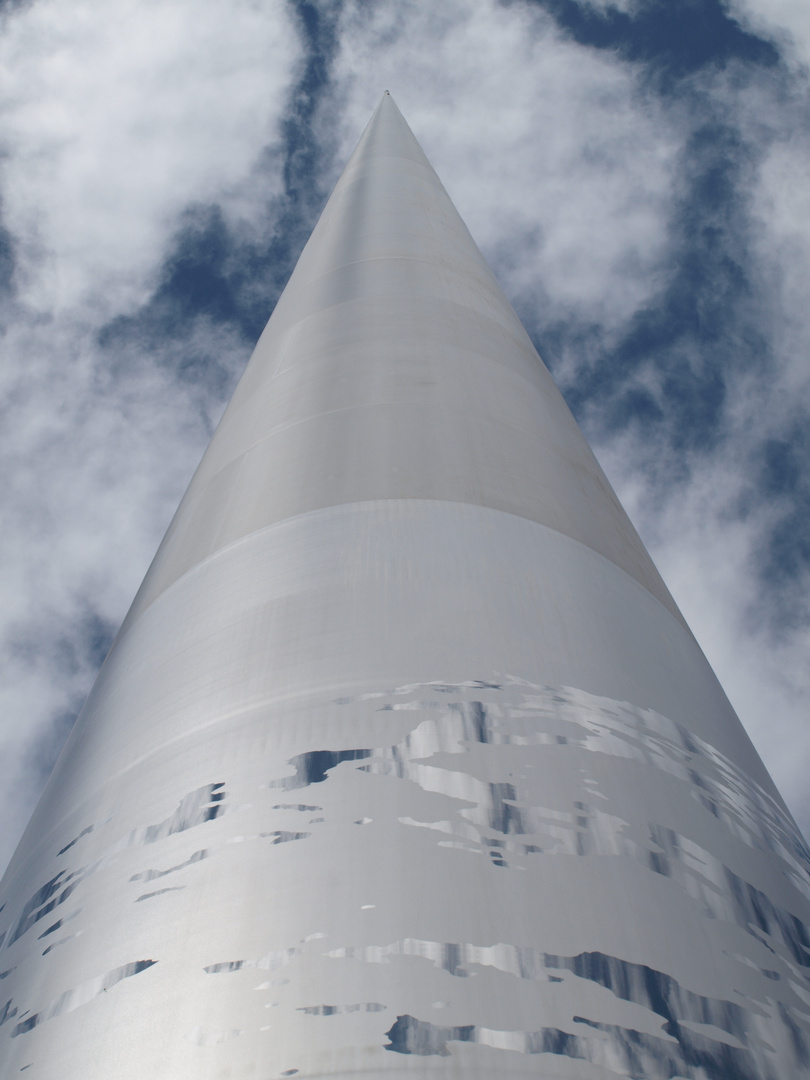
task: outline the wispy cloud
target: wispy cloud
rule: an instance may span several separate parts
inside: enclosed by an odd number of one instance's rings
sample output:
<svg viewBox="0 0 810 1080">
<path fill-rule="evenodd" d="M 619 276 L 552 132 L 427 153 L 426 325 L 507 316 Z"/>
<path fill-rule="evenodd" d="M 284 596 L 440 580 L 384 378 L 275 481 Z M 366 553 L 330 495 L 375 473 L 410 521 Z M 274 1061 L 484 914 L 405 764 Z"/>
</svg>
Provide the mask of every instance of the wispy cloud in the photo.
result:
<svg viewBox="0 0 810 1080">
<path fill-rule="evenodd" d="M 749 31 L 775 44 L 788 64 L 806 67 L 810 62 L 810 10 L 804 0 L 728 0 L 727 6 L 730 13 Z"/>
<path fill-rule="evenodd" d="M 159 288 L 193 208 L 226 198 L 244 218 L 257 201 L 259 172 L 263 203 L 284 191 L 281 170 L 265 164 L 283 156 L 282 116 L 292 74 L 301 52 L 294 20 L 284 6 L 172 2 L 65 3 L 42 0 L 31 5 L 6 7 L 2 17 L 0 51 L 5 107 L 0 178 L 9 274 L 2 304 L 4 327 L 0 404 L 4 526 L 0 543 L 4 576 L 0 753 L 4 831 L 0 862 L 9 856 L 61 742 L 90 684 L 222 408 L 224 388 L 251 351 L 238 325 L 219 322 L 199 309 L 182 331 L 161 341 L 142 333 L 112 347 L 102 332 L 114 320 L 132 318 Z"/>
</svg>

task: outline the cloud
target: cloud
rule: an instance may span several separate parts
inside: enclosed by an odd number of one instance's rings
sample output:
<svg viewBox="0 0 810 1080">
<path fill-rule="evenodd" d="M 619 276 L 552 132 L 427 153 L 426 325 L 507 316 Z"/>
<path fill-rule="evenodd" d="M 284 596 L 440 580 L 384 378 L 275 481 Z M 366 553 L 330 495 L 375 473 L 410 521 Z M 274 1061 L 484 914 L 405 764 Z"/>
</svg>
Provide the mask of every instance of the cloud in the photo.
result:
<svg viewBox="0 0 810 1080">
<path fill-rule="evenodd" d="M 741 24 L 754 33 L 774 42 L 788 61 L 794 64 L 807 66 L 810 62 L 810 10 L 804 0 L 729 0 L 728 7 Z"/>
<path fill-rule="evenodd" d="M 679 217 L 681 241 L 689 239 L 679 262 L 702 251 L 706 281 L 693 290 L 694 325 L 656 356 L 652 349 L 642 369 L 646 388 L 661 411 L 651 419 L 632 409 L 606 426 L 602 401 L 582 402 L 592 421 L 590 433 L 610 475 L 739 714 L 806 833 L 810 822 L 806 777 L 809 746 L 806 717 L 809 688 L 806 659 L 810 626 L 810 488 L 808 354 L 810 327 L 806 303 L 810 239 L 801 214 L 805 188 L 799 177 L 809 151 L 805 121 L 807 87 L 802 77 L 734 66 L 709 72 L 689 89 L 708 101 L 698 115 L 713 113 L 725 131 L 733 133 L 737 153 L 721 152 L 728 190 L 723 200 L 701 198 L 701 185 L 688 196 L 709 250 L 692 240 Z M 712 424 L 701 422 L 699 402 L 704 386 L 719 386 Z M 665 388 L 676 370 L 685 408 Z M 627 394 L 633 383 L 618 380 L 614 391 Z M 718 176 L 710 157 L 723 146 L 718 139 L 708 161 L 710 175 Z M 649 360 L 653 359 L 658 378 L 651 378 Z"/>
<path fill-rule="evenodd" d="M 5 9 L 0 47 L 5 110 L 0 177 L 7 272 L 2 310 L 5 325 L 0 454 L 5 519 L 0 545 L 7 580 L 0 628 L 3 700 L 0 753 L 4 831 L 0 862 L 6 862 L 36 797 L 221 411 L 223 394 L 251 350 L 237 327 L 222 325 L 199 311 L 178 333 L 160 341 L 143 334 L 104 344 L 102 330 L 112 320 L 130 317 L 150 298 L 192 207 L 228 198 L 234 220 L 243 220 L 284 188 L 280 169 L 282 108 L 300 51 L 295 25 L 283 5 L 164 2 L 64 3 L 56 0 Z M 177 373 L 195 365 L 194 375 L 180 380 Z"/>
<path fill-rule="evenodd" d="M 649 295 L 665 241 L 673 157 L 679 146 L 679 134 L 654 96 L 646 92 L 635 67 L 566 39 L 545 11 L 525 5 L 455 2 L 434 10 L 421 3 L 348 7 L 344 22 L 343 46 L 336 74 L 346 87 L 343 158 L 382 86 L 391 89 L 472 232 L 511 295 L 530 307 L 545 309 L 536 319 L 565 318 L 596 320 L 605 328 L 621 324 Z"/>
<path fill-rule="evenodd" d="M 806 834 L 810 823 L 810 799 L 806 780 L 808 756 L 807 708 L 810 680 L 806 659 L 810 640 L 810 626 L 805 618 L 786 618 L 792 607 L 770 582 L 764 590 L 759 572 L 763 552 L 782 514 L 794 506 L 792 498 L 783 506 L 757 496 L 743 515 L 739 508 L 751 480 L 746 468 L 759 452 L 746 445 L 744 417 L 737 431 L 716 452 L 691 463 L 689 481 L 660 490 L 638 466 L 639 459 L 651 451 L 631 431 L 603 442 L 597 447 L 600 461 L 642 536 L 673 595 L 748 732 Z M 790 577 L 790 587 L 802 605 L 808 596 L 806 571 Z M 746 415 L 749 420 L 763 398 L 754 392 Z M 761 446 L 758 431 L 750 432 L 754 448 Z"/>
<path fill-rule="evenodd" d="M 105 311 L 117 311 L 142 301 L 177 215 L 192 201 L 211 199 L 245 176 L 259 148 L 278 137 L 276 125 L 298 43 L 283 6 L 263 7 L 239 0 L 225 8 L 211 0 L 194 3 L 183 0 L 115 0 L 111 3 L 40 0 L 24 9 L 13 9 L 4 19 L 0 56 L 5 104 L 2 181 L 4 221 L 15 237 L 20 297 L 31 308 L 58 312 L 80 303 Z"/>
</svg>

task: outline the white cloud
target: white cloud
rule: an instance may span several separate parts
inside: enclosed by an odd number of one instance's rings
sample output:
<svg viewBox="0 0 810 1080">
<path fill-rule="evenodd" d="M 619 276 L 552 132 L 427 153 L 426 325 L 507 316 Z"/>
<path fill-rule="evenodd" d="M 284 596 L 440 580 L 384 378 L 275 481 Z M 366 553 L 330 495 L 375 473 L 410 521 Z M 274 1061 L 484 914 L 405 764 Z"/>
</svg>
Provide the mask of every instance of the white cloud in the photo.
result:
<svg viewBox="0 0 810 1080">
<path fill-rule="evenodd" d="M 171 373 L 177 358 L 152 348 L 105 356 L 96 339 L 105 321 L 131 311 L 146 299 L 185 206 L 227 197 L 235 213 L 250 216 L 280 182 L 278 175 L 264 175 L 262 191 L 255 181 L 257 160 L 279 140 L 278 123 L 299 49 L 286 6 L 240 0 L 224 5 L 213 0 L 116 0 L 75 2 L 40 0 L 5 14 L 0 27 L 0 79 L 5 103 L 0 170 L 3 218 L 16 246 L 18 296 L 8 308 L 1 382 L 0 483 L 4 508 L 0 555 L 5 581 L 0 627 L 2 678 L 0 694 L 0 866 L 8 859 L 37 794 L 53 720 L 81 706 L 100 658 L 89 649 L 93 621 L 118 626 L 203 449 L 222 403 L 203 382 L 181 384 Z M 234 371 L 246 360 L 244 343 L 201 318 L 185 329 L 183 347 Z"/>
<path fill-rule="evenodd" d="M 669 449 L 620 435 L 595 447 L 688 622 L 805 834 L 810 834 L 810 799 L 806 780 L 810 751 L 807 705 L 810 689 L 807 662 L 810 629 L 800 623 L 775 626 L 776 604 L 759 574 L 768 538 L 781 517 L 795 509 L 801 494 L 756 491 L 764 464 L 762 449 L 769 441 L 789 440 L 797 424 L 806 426 L 810 415 L 810 307 L 810 198 L 806 179 L 810 168 L 810 125 L 805 121 L 810 90 L 803 72 L 794 72 L 789 84 L 765 70 L 732 65 L 694 77 L 693 83 L 711 104 L 715 116 L 739 136 L 742 152 L 737 195 L 744 212 L 739 220 L 749 232 L 738 237 L 750 292 L 748 303 L 768 351 L 760 366 L 726 370 L 726 398 L 717 445 L 711 453 L 688 455 L 689 481 L 663 491 L 639 471 L 639 462 L 671 464 Z M 791 583 L 797 610 L 810 608 L 810 576 L 806 573 Z M 702 357 L 685 354 L 682 362 L 700 364 Z"/>
<path fill-rule="evenodd" d="M 776 139 L 764 159 L 753 191 L 754 209 L 759 225 L 757 244 L 773 295 L 774 318 L 773 339 L 781 363 L 780 380 L 791 404 L 797 394 L 807 401 L 810 372 L 807 353 L 810 345 L 810 212 L 810 132 L 805 131 L 804 138 L 796 138 L 795 131 Z"/>
<path fill-rule="evenodd" d="M 755 34 L 771 40 L 797 65 L 810 65 L 810 7 L 805 0 L 725 0 L 730 12 L 745 27 Z"/>
<path fill-rule="evenodd" d="M 298 47 L 283 4 L 261 5 L 245 0 L 224 5 L 212 0 L 85 0 L 70 5 L 61 0 L 41 0 L 5 17 L 0 45 L 0 89 L 5 100 L 2 181 L 4 219 L 17 240 L 23 301 L 41 310 L 60 311 L 78 303 L 91 304 L 102 312 L 117 312 L 144 299 L 148 281 L 179 211 L 191 201 L 211 199 L 244 176 L 262 145 L 276 138 L 275 125 Z"/>
<path fill-rule="evenodd" d="M 745 443 L 767 434 L 771 424 L 758 415 L 764 396 L 750 385 L 738 391 L 739 414 L 733 435 L 715 456 L 691 460 L 691 481 L 661 496 L 637 470 L 638 460 L 651 452 L 630 436 L 620 437 L 596 447 L 598 457 L 740 718 L 805 834 L 810 833 L 810 793 L 807 782 L 810 736 L 807 721 L 807 702 L 810 697 L 810 672 L 807 665 L 810 627 L 801 626 L 781 635 L 774 635 L 770 618 L 757 616 L 763 604 L 753 567 L 758 546 L 774 509 L 761 506 L 742 520 L 735 508 L 749 480 L 739 463 L 751 460 Z"/>
<path fill-rule="evenodd" d="M 119 356 L 120 369 L 112 376 L 93 341 L 93 326 L 63 317 L 44 321 L 19 317 L 3 339 L 6 362 L 17 365 L 16 378 L 4 377 L 0 478 L 5 523 L 0 536 L 0 565 L 4 570 L 3 605 L 0 617 L 0 810 L 5 827 L 0 842 L 0 866 L 8 859 L 46 776 L 37 774 L 37 756 L 48 753 L 53 719 L 79 709 L 94 679 L 101 656 L 89 649 L 95 625 L 114 630 L 120 623 L 207 442 L 221 403 L 204 387 L 179 383 L 165 354 Z M 183 347 L 237 370 L 248 359 L 244 343 L 203 319 L 189 328 Z"/>
<path fill-rule="evenodd" d="M 547 305 L 559 317 L 588 317 L 609 328 L 625 320 L 656 286 L 656 270 L 666 239 L 673 159 L 680 144 L 680 134 L 652 97 L 644 93 L 634 67 L 564 39 L 544 12 L 524 6 L 456 0 L 436 8 L 413 2 L 369 9 L 360 4 L 346 17 L 338 75 L 346 87 L 344 158 L 383 90 L 390 89 L 478 243 L 498 271 L 509 293 Z"/>
</svg>

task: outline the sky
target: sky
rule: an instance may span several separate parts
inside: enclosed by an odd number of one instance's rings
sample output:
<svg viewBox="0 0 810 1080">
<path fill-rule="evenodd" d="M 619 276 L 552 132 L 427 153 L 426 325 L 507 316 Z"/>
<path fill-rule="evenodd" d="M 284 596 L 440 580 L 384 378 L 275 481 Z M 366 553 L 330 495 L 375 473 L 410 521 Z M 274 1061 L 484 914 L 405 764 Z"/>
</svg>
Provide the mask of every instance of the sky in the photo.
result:
<svg viewBox="0 0 810 1080">
<path fill-rule="evenodd" d="M 0 597 L 0 869 L 6 864 L 163 533 L 296 259 L 383 90 L 390 90 L 551 370 L 805 835 L 810 833 L 810 193 L 810 4 L 803 0 L 335 0 L 0 0 Z"/>
</svg>

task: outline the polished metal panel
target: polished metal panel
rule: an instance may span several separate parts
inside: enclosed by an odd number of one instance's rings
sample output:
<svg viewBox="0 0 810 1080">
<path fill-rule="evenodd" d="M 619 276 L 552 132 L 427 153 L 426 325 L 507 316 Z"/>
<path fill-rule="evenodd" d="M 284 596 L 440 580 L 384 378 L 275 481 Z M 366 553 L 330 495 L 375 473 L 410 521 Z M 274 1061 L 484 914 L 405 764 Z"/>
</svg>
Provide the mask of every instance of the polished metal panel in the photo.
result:
<svg viewBox="0 0 810 1080">
<path fill-rule="evenodd" d="M 0 917 L 0 1077 L 89 1080 L 367 1077 L 754 1080 L 791 1080 L 810 1071 L 810 879 L 807 847 L 531 344 L 389 96 L 384 97 L 324 212 L 182 503 L 2 884 Z"/>
</svg>

